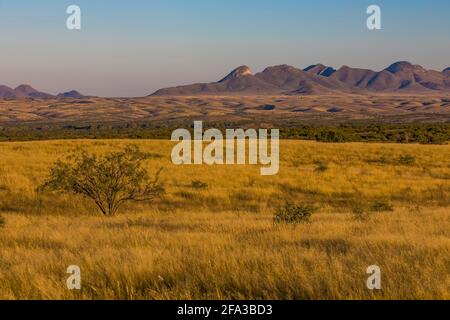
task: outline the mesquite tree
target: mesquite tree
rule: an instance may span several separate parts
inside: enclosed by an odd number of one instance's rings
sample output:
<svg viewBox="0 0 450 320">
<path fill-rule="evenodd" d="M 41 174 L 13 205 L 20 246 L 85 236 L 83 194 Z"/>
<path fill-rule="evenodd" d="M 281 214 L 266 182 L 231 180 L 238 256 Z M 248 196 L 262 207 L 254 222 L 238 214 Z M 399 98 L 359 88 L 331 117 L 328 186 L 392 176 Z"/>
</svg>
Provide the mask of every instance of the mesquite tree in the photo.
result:
<svg viewBox="0 0 450 320">
<path fill-rule="evenodd" d="M 164 191 L 158 181 L 161 169 L 158 170 L 154 177 L 150 179 L 148 172 L 143 166 L 143 162 L 149 158 L 149 154 L 142 152 L 136 145 L 132 145 L 119 152 L 112 152 L 101 156 L 90 154 L 84 150 L 75 151 L 64 161 L 57 161 L 51 169 L 49 179 L 39 188 L 43 190 L 48 189 L 56 191 L 69 192 L 82 195 L 94 201 L 96 205 L 104 215 L 109 216 L 115 215 L 122 204 L 128 201 L 147 201 L 152 200 Z"/>
</svg>

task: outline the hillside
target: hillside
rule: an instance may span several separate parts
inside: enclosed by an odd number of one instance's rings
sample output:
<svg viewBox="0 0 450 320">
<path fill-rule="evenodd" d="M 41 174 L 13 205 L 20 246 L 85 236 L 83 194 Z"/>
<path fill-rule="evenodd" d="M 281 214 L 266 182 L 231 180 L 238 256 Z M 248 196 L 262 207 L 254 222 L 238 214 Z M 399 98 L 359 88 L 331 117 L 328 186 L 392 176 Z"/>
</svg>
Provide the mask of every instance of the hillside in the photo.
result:
<svg viewBox="0 0 450 320">
<path fill-rule="evenodd" d="M 280 65 L 266 68 L 261 72 L 253 74 L 248 66 L 238 67 L 220 81 L 208 83 L 200 83 L 161 89 L 151 95 L 155 96 L 175 96 L 231 94 L 252 95 L 272 95 L 277 94 L 288 95 L 335 94 L 387 92 L 400 93 L 434 93 L 439 92 L 450 93 L 450 73 L 448 68 L 442 71 L 428 70 L 419 65 L 415 65 L 405 61 L 399 61 L 378 72 L 368 69 L 353 68 L 348 66 L 344 66 L 338 69 L 320 64 L 312 65 L 302 70 L 288 65 Z"/>
</svg>

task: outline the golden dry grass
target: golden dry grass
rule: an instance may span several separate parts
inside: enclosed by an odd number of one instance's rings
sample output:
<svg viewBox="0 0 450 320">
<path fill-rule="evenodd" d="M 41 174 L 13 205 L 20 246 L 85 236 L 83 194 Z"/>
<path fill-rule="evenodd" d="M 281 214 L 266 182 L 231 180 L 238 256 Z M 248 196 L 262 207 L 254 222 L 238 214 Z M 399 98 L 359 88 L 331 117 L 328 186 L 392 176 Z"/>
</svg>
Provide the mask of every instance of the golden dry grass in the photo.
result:
<svg viewBox="0 0 450 320">
<path fill-rule="evenodd" d="M 0 212 L 7 222 L 0 230 L 0 298 L 7 299 L 286 299 L 450 299 L 450 146 L 393 145 L 383 144 L 324 144 L 312 142 L 286 141 L 281 142 L 281 167 L 279 175 L 272 177 L 259 176 L 259 167 L 243 166 L 173 166 L 170 161 L 171 141 L 134 141 L 120 140 L 86 141 L 66 141 L 0 143 Z M 162 177 L 168 193 L 155 203 L 129 204 L 116 217 L 104 218 L 87 200 L 67 195 L 37 194 L 35 189 L 44 179 L 52 162 L 80 144 L 95 152 L 115 150 L 133 142 L 154 155 L 147 165 L 151 171 L 164 166 Z M 310 224 L 295 227 L 272 225 L 273 209 L 287 201 L 313 203 L 320 208 Z M 354 221 L 351 211 L 356 207 L 369 208 L 375 202 L 391 203 L 395 212 L 373 212 L 368 221 Z M 373 292 L 366 288 L 366 267 L 376 264 L 382 269 L 382 290 Z M 66 287 L 66 268 L 73 264 L 81 266 L 82 291 L 69 291 Z M 196 189 L 191 186 L 194 179 L 206 183 L 206 189 Z M 329 168 L 322 172 L 316 169 L 324 163 Z"/>
</svg>

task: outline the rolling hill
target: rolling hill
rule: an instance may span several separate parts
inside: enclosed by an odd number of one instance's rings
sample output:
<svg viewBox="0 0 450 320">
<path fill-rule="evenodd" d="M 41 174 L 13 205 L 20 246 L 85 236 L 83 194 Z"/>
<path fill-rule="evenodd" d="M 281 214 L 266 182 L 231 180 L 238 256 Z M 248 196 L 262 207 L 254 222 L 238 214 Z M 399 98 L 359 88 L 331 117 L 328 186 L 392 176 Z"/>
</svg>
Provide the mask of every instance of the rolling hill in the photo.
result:
<svg viewBox="0 0 450 320">
<path fill-rule="evenodd" d="M 312 65 L 302 70 L 288 65 L 280 65 L 267 68 L 261 72 L 253 74 L 248 66 L 240 66 L 234 70 L 221 80 L 216 82 L 195 84 L 161 89 L 151 95 L 155 96 L 177 96 L 227 94 L 258 95 L 271 95 L 275 94 L 292 95 L 351 93 L 402 92 L 409 93 L 434 93 L 441 92 L 450 93 L 450 67 L 441 72 L 433 70 L 428 70 L 419 65 L 404 61 L 394 63 L 381 71 L 376 71 L 345 66 L 337 69 L 321 64 Z"/>
<path fill-rule="evenodd" d="M 70 91 L 63 93 L 58 94 L 57 96 L 40 91 L 39 91 L 28 85 L 22 84 L 14 89 L 4 85 L 0 85 L 0 99 L 45 99 L 66 98 L 79 99 L 87 97 L 75 90 Z"/>
<path fill-rule="evenodd" d="M 41 98 L 45 99 L 54 97 L 53 95 L 42 92 L 39 91 L 28 85 L 21 85 L 12 90 L 12 88 L 5 86 L 0 86 L 0 98 L 7 99 L 33 98 Z"/>
</svg>

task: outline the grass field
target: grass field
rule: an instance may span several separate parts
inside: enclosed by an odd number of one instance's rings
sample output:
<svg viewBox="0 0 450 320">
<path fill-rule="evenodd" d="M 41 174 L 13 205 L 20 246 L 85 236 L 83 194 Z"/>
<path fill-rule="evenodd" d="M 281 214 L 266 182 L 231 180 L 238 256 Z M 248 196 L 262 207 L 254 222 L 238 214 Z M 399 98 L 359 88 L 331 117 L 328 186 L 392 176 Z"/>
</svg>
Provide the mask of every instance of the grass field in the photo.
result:
<svg viewBox="0 0 450 320">
<path fill-rule="evenodd" d="M 85 140 L 70 141 L 0 142 L 0 213 L 6 222 L 0 229 L 0 299 L 326 299 L 450 299 L 450 145 L 344 144 L 331 144 L 297 141 L 281 141 L 280 170 L 278 176 L 268 177 L 259 176 L 259 166 L 173 166 L 170 161 L 171 141 Z M 136 144 L 153 155 L 148 162 L 150 173 L 163 166 L 161 178 L 166 190 L 165 196 L 152 203 L 128 204 L 114 217 L 103 217 L 89 201 L 75 195 L 37 193 L 36 188 L 44 181 L 52 163 L 79 145 L 98 153 L 124 148 L 127 144 Z M 295 226 L 273 225 L 273 212 L 286 202 L 314 204 L 318 209 L 310 224 Z M 382 290 L 372 291 L 366 288 L 366 268 L 371 265 L 379 265 L 382 272 Z M 66 287 L 68 265 L 77 265 L 81 267 L 82 287 L 81 291 L 69 291 Z M 356 220 L 353 213 L 361 209 L 371 214 L 367 220 Z"/>
</svg>

